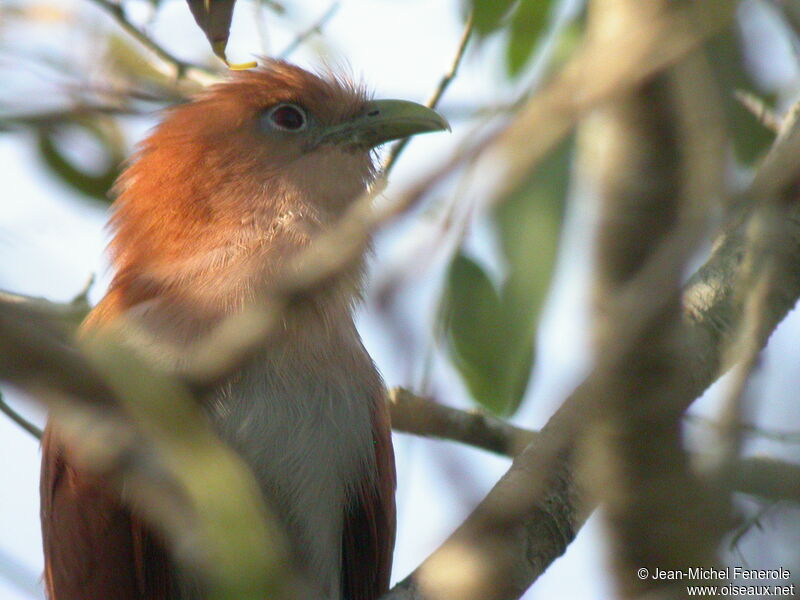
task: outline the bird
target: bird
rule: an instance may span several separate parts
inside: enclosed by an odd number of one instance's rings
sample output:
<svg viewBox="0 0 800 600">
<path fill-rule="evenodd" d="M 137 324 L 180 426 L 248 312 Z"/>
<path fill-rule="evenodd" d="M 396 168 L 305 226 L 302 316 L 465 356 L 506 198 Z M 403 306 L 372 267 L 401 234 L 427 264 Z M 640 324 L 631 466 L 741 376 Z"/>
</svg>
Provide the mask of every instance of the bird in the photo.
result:
<svg viewBox="0 0 800 600">
<path fill-rule="evenodd" d="M 230 74 L 226 81 L 212 85 L 189 102 L 167 109 L 162 120 L 138 147 L 113 188 L 110 253 L 113 277 L 107 292 L 83 322 L 81 335 L 91 335 L 122 322 L 131 347 L 167 369 L 179 365 L 184 351 L 229 316 L 245 309 L 317 235 L 330 229 L 377 178 L 376 149 L 385 142 L 450 128 L 446 120 L 432 108 L 404 100 L 374 100 L 359 83 L 328 68 L 315 73 L 279 60 L 264 60 L 258 68 Z M 318 598 L 329 600 L 374 600 L 388 589 L 396 528 L 395 490 L 396 478 L 385 386 L 355 327 L 354 310 L 361 298 L 367 252 L 322 289 L 289 306 L 282 314 L 279 326 L 262 348 L 229 376 L 206 391 L 198 401 L 219 438 L 244 460 L 287 534 L 292 557 Z M 51 418 L 43 438 L 40 489 L 46 589 L 49 600 L 201 600 L 203 583 L 169 555 L 157 532 L 100 477 L 76 464 L 65 436 Z"/>
</svg>

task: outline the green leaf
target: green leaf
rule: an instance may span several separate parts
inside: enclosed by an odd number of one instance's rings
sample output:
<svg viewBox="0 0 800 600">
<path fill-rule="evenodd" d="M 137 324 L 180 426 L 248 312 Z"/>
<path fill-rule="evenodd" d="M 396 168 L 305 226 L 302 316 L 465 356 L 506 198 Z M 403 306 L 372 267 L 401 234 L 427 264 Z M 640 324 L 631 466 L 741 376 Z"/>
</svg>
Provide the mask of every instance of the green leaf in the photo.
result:
<svg viewBox="0 0 800 600">
<path fill-rule="evenodd" d="M 445 330 L 454 362 L 473 397 L 481 404 L 496 414 L 502 411 L 504 400 L 495 382 L 503 376 L 495 359 L 502 354 L 501 321 L 501 302 L 495 286 L 481 266 L 463 253 L 457 253 L 448 269 L 445 302 Z"/>
<path fill-rule="evenodd" d="M 550 11 L 551 0 L 522 0 L 512 15 L 506 51 L 506 63 L 509 74 L 513 76 L 518 75 L 529 60 L 538 41 L 546 28 Z"/>
<path fill-rule="evenodd" d="M 124 157 L 124 143 L 121 132 L 113 120 L 105 118 L 99 119 L 76 118 L 58 123 L 47 123 L 37 128 L 37 139 L 39 152 L 45 163 L 53 173 L 71 187 L 86 195 L 105 202 L 109 201 L 108 193 L 118 176 Z M 81 169 L 63 152 L 59 140 L 60 135 L 68 126 L 82 129 L 87 133 L 101 146 L 106 160 L 99 173 L 92 173 Z"/>
<path fill-rule="evenodd" d="M 508 274 L 500 287 L 494 284 L 487 273 L 472 259 L 460 253 L 455 256 L 448 271 L 445 294 L 445 317 L 444 332 L 449 343 L 450 356 L 474 400 L 487 410 L 500 415 L 511 415 L 518 409 L 527 388 L 535 356 L 535 344 L 538 320 L 550 287 L 562 224 L 572 145 L 571 141 L 554 150 L 521 184 L 500 199 L 491 216 L 497 228 Z"/>
<path fill-rule="evenodd" d="M 474 29 L 480 37 L 484 37 L 499 28 L 504 18 L 509 12 L 516 0 L 471 0 L 473 24 Z"/>
<path fill-rule="evenodd" d="M 484 362 L 487 345 L 493 344 L 493 336 L 499 325 L 500 299 L 496 289 L 483 268 L 471 258 L 459 252 L 452 261 L 448 271 L 447 284 L 446 320 L 452 336 L 452 341 L 460 357 L 470 363 L 480 364 Z"/>
</svg>

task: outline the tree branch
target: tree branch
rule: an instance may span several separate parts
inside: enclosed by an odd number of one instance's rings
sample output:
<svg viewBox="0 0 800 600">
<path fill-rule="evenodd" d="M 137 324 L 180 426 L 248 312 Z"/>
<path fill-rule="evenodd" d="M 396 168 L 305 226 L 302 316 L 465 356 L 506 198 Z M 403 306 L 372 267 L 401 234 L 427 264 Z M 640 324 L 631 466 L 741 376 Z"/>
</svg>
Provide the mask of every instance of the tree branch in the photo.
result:
<svg viewBox="0 0 800 600">
<path fill-rule="evenodd" d="M 472 13 L 470 13 L 467 18 L 465 26 L 463 30 L 456 53 L 449 69 L 442 77 L 433 93 L 426 103 L 429 108 L 435 108 L 456 76 L 472 33 L 473 25 Z M 395 164 L 409 142 L 411 138 L 405 138 L 394 145 L 382 166 L 382 172 L 385 178 L 393 168 Z"/>
<path fill-rule="evenodd" d="M 405 433 L 460 443 L 512 458 L 517 456 L 520 442 L 536 440 L 539 432 L 514 426 L 504 421 L 477 412 L 461 410 L 443 405 L 434 400 L 417 395 L 405 388 L 395 388 L 390 391 L 390 407 L 393 430 Z M 723 467 L 722 476 L 733 490 L 774 500 L 788 500 L 800 502 L 800 465 L 769 457 L 760 457 L 741 458 L 734 463 Z M 707 476 L 717 478 L 717 473 L 708 473 Z"/>
<path fill-rule="evenodd" d="M 265 507 L 252 475 L 239 458 L 211 432 L 196 402 L 184 386 L 145 365 L 137 355 L 105 336 L 84 341 L 82 350 L 77 349 L 66 334 L 38 311 L 18 304 L 0 301 L 0 378 L 30 392 L 31 396 L 48 406 L 60 436 L 67 440 L 71 461 L 97 475 L 122 492 L 139 513 L 163 534 L 176 558 L 200 570 L 208 585 L 208 596 L 217 600 L 261 600 L 265 597 L 293 598 L 302 584 L 288 567 L 287 555 L 280 529 Z"/>
<path fill-rule="evenodd" d="M 439 404 L 415 395 L 405 388 L 395 388 L 389 393 L 392 428 L 397 431 L 457 441 L 495 453 L 514 457 L 526 447 L 536 436 L 535 432 L 516 427 L 504 421 L 476 411 L 466 412 Z"/>
<path fill-rule="evenodd" d="M 71 327 L 77 327 L 82 321 L 88 313 L 91 308 L 85 296 L 79 296 L 69 303 L 56 302 L 43 298 L 14 293 L 0 290 L 0 302 L 5 302 L 15 304 L 29 308 L 38 310 L 58 320 L 64 324 Z"/>
<path fill-rule="evenodd" d="M 206 84 L 211 80 L 219 78 L 219 73 L 211 69 L 179 59 L 131 22 L 126 16 L 123 5 L 119 2 L 113 2 L 109 0 L 89 0 L 104 11 L 127 33 L 143 46 L 156 55 L 159 59 L 172 68 L 176 79 L 187 77 L 201 84 Z"/>
<path fill-rule="evenodd" d="M 278 54 L 279 60 L 285 60 L 301 46 L 308 38 L 317 33 L 321 33 L 323 28 L 333 17 L 338 11 L 340 7 L 340 2 L 336 0 L 329 7 L 315 23 L 304 31 L 299 34 L 289 43 L 285 49 Z"/>
<path fill-rule="evenodd" d="M 719 95 L 714 76 L 702 50 L 697 50 L 626 95 L 599 109 L 586 121 L 591 134 L 584 145 L 598 144 L 586 151 L 583 162 L 592 166 L 590 180 L 599 214 L 593 274 L 595 355 L 622 350 L 624 356 L 606 375 L 596 419 L 581 427 L 576 456 L 589 495 L 602 504 L 611 550 L 611 561 L 620 597 L 634 599 L 649 595 L 665 599 L 685 596 L 671 581 L 639 577 L 638 568 L 691 572 L 689 568 L 716 566 L 715 555 L 728 513 L 724 501 L 691 471 L 680 431 L 686 392 L 685 371 L 690 368 L 680 310 L 680 288 L 686 266 L 703 237 L 712 199 L 725 197 L 723 152 L 726 142 Z M 642 29 L 657 11 L 665 11 L 671 0 L 595 0 L 589 11 L 588 35 L 613 35 L 621 23 L 625 29 Z M 642 286 L 636 295 L 625 300 L 627 284 L 647 268 L 660 247 L 679 239 L 686 241 L 672 262 L 662 261 L 654 286 Z M 667 298 L 632 346 L 618 341 L 632 315 L 647 312 L 657 293 Z"/>
<path fill-rule="evenodd" d="M 40 440 L 43 434 L 42 430 L 22 416 L 9 405 L 7 403 L 1 391 L 0 392 L 0 411 L 10 418 L 14 422 L 38 440 Z"/>
</svg>

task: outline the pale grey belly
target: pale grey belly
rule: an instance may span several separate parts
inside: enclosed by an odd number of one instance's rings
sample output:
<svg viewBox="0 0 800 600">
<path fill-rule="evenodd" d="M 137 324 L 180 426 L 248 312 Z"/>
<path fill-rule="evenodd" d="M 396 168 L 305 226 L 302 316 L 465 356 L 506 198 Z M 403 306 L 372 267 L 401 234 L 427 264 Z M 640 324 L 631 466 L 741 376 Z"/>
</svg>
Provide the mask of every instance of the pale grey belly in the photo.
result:
<svg viewBox="0 0 800 600">
<path fill-rule="evenodd" d="M 382 385 L 370 361 L 368 372 L 360 377 L 350 368 L 326 368 L 313 364 L 275 366 L 260 361 L 256 367 L 248 369 L 233 382 L 220 388 L 209 405 L 211 420 L 220 436 L 241 455 L 253 471 L 269 506 L 285 527 L 295 561 L 326 600 L 340 600 L 341 542 L 343 523 L 348 500 L 356 483 L 375 471 L 370 413 L 376 385 Z M 196 600 L 196 585 L 184 578 L 179 600 Z"/>
</svg>

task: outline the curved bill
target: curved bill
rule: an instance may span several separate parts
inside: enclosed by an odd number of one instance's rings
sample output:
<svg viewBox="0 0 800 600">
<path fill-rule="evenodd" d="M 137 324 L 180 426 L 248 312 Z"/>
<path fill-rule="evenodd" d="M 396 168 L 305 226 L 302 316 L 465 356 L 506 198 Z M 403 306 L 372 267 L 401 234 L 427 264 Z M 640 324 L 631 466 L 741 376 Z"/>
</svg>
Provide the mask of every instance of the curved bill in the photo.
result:
<svg viewBox="0 0 800 600">
<path fill-rule="evenodd" d="M 360 114 L 348 121 L 330 127 L 324 131 L 319 139 L 317 144 L 341 144 L 362 148 L 372 148 L 387 142 L 418 134 L 446 130 L 450 131 L 450 126 L 446 119 L 431 108 L 413 102 L 401 100 L 374 100 L 366 103 Z"/>
</svg>

